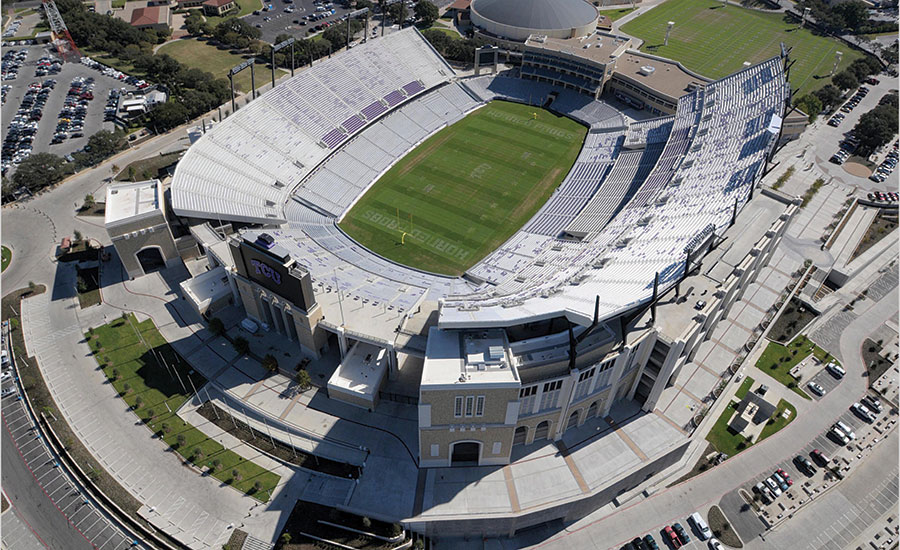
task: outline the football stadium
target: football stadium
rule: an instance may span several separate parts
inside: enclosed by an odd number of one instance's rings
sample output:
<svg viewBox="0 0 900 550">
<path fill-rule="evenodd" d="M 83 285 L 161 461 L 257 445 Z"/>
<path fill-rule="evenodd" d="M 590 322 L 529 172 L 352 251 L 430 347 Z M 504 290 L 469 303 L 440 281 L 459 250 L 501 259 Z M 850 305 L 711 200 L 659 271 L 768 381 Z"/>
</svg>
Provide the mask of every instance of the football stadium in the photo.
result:
<svg viewBox="0 0 900 550">
<path fill-rule="evenodd" d="M 520 68 L 483 75 L 458 74 L 413 27 L 361 43 L 297 73 L 211 127 L 192 133 L 192 144 L 175 169 L 170 190 L 171 209 L 185 228 L 174 245 L 183 252 L 186 238 L 208 259 L 210 271 L 182 284 L 190 304 L 209 318 L 224 304 L 241 309 L 243 329 L 275 334 L 311 362 L 336 357 L 327 384 L 327 398 L 373 411 L 386 401 L 409 407 L 418 425 L 412 452 L 419 470 L 503 465 L 518 495 L 484 515 L 461 517 L 439 480 L 410 512 L 427 532 L 505 534 L 555 518 L 577 518 L 639 487 L 683 459 L 697 415 L 663 406 L 679 372 L 768 262 L 797 206 L 791 198 L 762 193 L 756 187 L 781 136 L 789 95 L 786 52 L 716 80 L 704 79 L 673 62 L 636 51 L 628 38 L 591 30 L 577 37 L 527 36 Z M 140 258 L 153 229 L 115 241 L 120 256 Z M 538 484 L 528 471 L 536 466 L 578 473 L 569 481 Z M 469 502 L 492 500 L 490 483 L 466 487 Z M 711 387 L 730 375 L 730 363 L 707 368 Z M 566 452 L 534 454 L 550 441 Z"/>
</svg>

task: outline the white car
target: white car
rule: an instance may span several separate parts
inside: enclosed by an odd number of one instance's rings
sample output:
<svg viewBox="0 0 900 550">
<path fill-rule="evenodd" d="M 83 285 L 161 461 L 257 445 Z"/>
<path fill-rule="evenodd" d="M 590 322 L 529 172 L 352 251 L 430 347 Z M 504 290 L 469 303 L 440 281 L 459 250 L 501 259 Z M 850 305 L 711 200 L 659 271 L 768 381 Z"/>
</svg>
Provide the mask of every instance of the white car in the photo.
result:
<svg viewBox="0 0 900 550">
<path fill-rule="evenodd" d="M 722 544 L 716 539 L 715 538 L 711 538 L 708 542 L 708 547 L 709 545 L 710 550 L 724 550 L 724 548 Z"/>
<path fill-rule="evenodd" d="M 852 405 L 851 408 L 856 414 L 865 420 L 870 423 L 875 421 L 875 415 L 865 406 L 858 402 Z"/>
<path fill-rule="evenodd" d="M 775 496 L 776 498 L 781 495 L 781 490 L 777 483 L 776 483 L 770 478 L 766 478 L 764 481 Z"/>
<path fill-rule="evenodd" d="M 825 391 L 823 387 L 818 384 L 813 382 L 809 382 L 808 385 L 809 389 L 814 393 L 820 396 L 824 396 L 825 395 Z"/>
<path fill-rule="evenodd" d="M 826 365 L 826 369 L 837 378 L 842 378 L 846 374 L 845 370 L 834 362 L 831 362 Z"/>
</svg>

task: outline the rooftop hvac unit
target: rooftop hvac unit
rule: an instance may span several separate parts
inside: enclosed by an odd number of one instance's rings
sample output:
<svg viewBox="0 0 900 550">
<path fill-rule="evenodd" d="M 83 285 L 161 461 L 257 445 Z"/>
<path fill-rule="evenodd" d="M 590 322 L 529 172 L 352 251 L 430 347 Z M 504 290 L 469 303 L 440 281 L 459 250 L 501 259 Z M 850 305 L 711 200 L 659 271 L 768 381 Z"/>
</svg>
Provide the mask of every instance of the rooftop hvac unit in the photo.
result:
<svg viewBox="0 0 900 550">
<path fill-rule="evenodd" d="M 639 74 L 646 76 L 652 75 L 655 71 L 655 67 L 649 65 L 645 65 L 640 67 Z"/>
</svg>

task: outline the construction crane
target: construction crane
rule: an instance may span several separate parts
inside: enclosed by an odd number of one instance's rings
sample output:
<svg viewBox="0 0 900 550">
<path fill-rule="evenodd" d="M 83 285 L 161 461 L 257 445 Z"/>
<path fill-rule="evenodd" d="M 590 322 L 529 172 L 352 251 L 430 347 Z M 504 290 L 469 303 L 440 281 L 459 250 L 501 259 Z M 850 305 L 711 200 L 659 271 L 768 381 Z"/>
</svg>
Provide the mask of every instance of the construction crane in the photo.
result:
<svg viewBox="0 0 900 550">
<path fill-rule="evenodd" d="M 55 0 L 42 0 L 47 19 L 51 28 L 54 44 L 57 50 L 64 61 L 78 61 L 81 55 L 54 1 Z"/>
</svg>

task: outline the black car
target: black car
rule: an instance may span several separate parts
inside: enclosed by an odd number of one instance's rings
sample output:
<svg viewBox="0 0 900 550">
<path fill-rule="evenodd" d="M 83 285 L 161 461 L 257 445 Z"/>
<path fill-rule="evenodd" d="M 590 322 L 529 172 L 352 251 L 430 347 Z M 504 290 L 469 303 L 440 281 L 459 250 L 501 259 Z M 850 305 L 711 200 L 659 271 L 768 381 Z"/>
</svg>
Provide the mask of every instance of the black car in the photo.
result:
<svg viewBox="0 0 900 550">
<path fill-rule="evenodd" d="M 676 534 L 683 544 L 689 543 L 691 539 L 684 529 L 680 523 L 673 523 L 672 527 Z"/>
<path fill-rule="evenodd" d="M 631 541 L 631 545 L 637 550 L 648 550 L 642 539 L 640 537 L 636 537 Z"/>
<path fill-rule="evenodd" d="M 643 541 L 647 549 L 648 550 L 660 550 L 658 545 L 652 536 L 653 535 L 647 534 L 649 535 L 644 536 Z"/>
<path fill-rule="evenodd" d="M 811 477 L 817 472 L 817 470 L 810 460 L 804 456 L 799 455 L 794 458 L 794 462 L 798 469 L 806 474 Z"/>
</svg>

